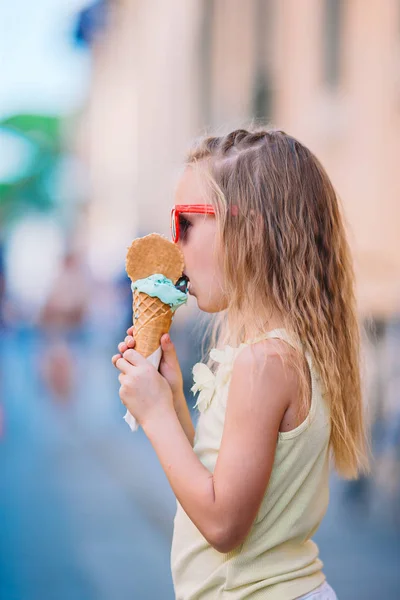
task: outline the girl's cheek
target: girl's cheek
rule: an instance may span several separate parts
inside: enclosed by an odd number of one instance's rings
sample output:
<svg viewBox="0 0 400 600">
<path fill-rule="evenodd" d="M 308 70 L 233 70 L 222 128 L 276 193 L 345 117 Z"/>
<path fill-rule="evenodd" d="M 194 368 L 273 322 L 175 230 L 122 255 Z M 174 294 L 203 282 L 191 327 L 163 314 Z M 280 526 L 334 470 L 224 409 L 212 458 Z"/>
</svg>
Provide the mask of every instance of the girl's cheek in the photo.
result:
<svg viewBox="0 0 400 600">
<path fill-rule="evenodd" d="M 192 242 L 188 240 L 180 246 L 184 258 L 185 268 L 190 273 L 193 268 L 195 261 L 196 254 L 196 250 Z"/>
</svg>

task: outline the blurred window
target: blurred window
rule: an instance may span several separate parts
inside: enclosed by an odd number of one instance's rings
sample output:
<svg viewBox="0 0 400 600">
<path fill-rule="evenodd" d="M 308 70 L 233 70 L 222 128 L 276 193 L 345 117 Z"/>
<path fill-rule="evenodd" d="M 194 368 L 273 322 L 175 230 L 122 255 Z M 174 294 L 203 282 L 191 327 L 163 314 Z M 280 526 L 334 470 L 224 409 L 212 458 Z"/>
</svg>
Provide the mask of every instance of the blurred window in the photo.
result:
<svg viewBox="0 0 400 600">
<path fill-rule="evenodd" d="M 271 112 L 271 101 L 272 95 L 271 84 L 270 65 L 269 61 L 271 56 L 273 20 L 272 8 L 270 0 L 257 0 L 255 15 L 256 22 L 254 26 L 255 36 L 255 80 L 253 88 L 253 115 L 258 119 L 269 119 L 272 117 Z"/>
<path fill-rule="evenodd" d="M 200 87 L 201 95 L 201 109 L 203 122 L 210 125 L 212 120 L 212 111 L 211 107 L 212 93 L 212 64 L 213 42 L 213 27 L 215 6 L 213 0 L 204 0 L 202 4 L 202 16 L 200 42 L 200 75 L 201 83 Z"/>
<path fill-rule="evenodd" d="M 334 88 L 338 86 L 340 77 L 341 41 L 341 34 L 343 11 L 343 4 L 342 0 L 324 0 L 324 19 L 322 32 L 323 38 L 323 74 L 324 82 L 330 87 Z"/>
</svg>

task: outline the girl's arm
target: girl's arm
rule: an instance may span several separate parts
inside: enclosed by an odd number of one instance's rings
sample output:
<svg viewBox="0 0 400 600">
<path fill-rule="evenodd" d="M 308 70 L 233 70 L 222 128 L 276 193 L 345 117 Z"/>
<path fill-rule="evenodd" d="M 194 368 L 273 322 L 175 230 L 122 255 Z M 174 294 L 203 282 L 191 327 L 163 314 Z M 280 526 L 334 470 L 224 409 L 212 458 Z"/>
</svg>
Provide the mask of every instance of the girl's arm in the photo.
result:
<svg viewBox="0 0 400 600">
<path fill-rule="evenodd" d="M 176 414 L 170 410 L 155 412 L 149 420 L 142 425 L 156 452 L 179 503 L 202 534 L 215 549 L 225 553 L 234 549 L 245 539 L 257 514 L 269 480 L 273 464 L 280 423 L 293 395 L 293 379 L 288 376 L 279 354 L 270 348 L 269 341 L 264 341 L 242 350 L 234 364 L 228 398 L 224 430 L 219 454 L 213 475 L 206 469 L 194 453 Z"/>
<path fill-rule="evenodd" d="M 175 411 L 180 424 L 192 448 L 193 447 L 194 441 L 195 431 L 188 406 L 182 389 L 182 393 L 174 395 L 173 400 Z"/>
</svg>

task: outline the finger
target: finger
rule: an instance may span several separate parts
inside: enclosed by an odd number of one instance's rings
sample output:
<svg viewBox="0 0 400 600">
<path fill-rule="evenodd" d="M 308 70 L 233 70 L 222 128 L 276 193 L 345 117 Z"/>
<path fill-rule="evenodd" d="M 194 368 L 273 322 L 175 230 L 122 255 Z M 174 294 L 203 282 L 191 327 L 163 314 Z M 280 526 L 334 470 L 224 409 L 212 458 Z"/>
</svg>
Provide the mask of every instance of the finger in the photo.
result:
<svg viewBox="0 0 400 600">
<path fill-rule="evenodd" d="M 124 373 L 120 373 L 118 376 L 118 380 L 121 386 L 123 385 L 124 381 L 125 375 Z"/>
<path fill-rule="evenodd" d="M 125 340 L 127 344 L 128 348 L 132 348 L 134 347 L 136 342 L 134 338 L 131 336 L 127 336 L 126 340 Z"/>
<path fill-rule="evenodd" d="M 115 354 L 114 356 L 113 354 L 111 361 L 112 359 L 112 364 L 113 364 L 115 368 L 116 366 L 116 361 L 120 358 L 122 358 L 122 355 L 120 354 Z"/>
<path fill-rule="evenodd" d="M 125 342 L 120 342 L 118 345 L 118 350 L 119 350 L 122 355 L 128 348 Z"/>
<path fill-rule="evenodd" d="M 160 340 L 162 346 L 166 346 L 168 345 L 170 341 L 170 337 L 169 334 L 163 334 Z"/>
<path fill-rule="evenodd" d="M 127 330 L 127 334 L 130 336 L 134 335 L 133 334 L 133 326 L 129 327 Z"/>
<path fill-rule="evenodd" d="M 135 341 L 133 337 L 131 336 L 126 336 L 124 342 L 127 348 L 133 348 L 135 344 Z"/>
<path fill-rule="evenodd" d="M 122 357 L 119 357 L 121 358 L 117 359 L 115 364 L 116 368 L 122 372 L 122 373 L 127 374 L 130 370 L 132 366 L 133 365 Z"/>
<path fill-rule="evenodd" d="M 149 364 L 145 357 L 144 357 L 134 349 L 129 349 L 123 353 L 123 359 L 129 363 L 134 366 L 147 365 Z"/>
<path fill-rule="evenodd" d="M 174 366 L 178 359 L 175 347 L 169 335 L 170 334 L 164 334 L 161 339 L 161 345 L 163 353 L 163 360 L 170 364 Z"/>
</svg>

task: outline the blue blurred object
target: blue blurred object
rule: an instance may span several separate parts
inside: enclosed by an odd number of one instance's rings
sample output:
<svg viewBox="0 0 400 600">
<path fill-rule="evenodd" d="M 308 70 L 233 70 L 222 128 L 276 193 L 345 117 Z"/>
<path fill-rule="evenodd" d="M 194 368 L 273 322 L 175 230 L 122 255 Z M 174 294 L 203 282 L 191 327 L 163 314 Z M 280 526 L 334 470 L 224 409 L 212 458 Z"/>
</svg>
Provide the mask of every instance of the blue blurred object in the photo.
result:
<svg viewBox="0 0 400 600">
<path fill-rule="evenodd" d="M 75 41 L 79 44 L 90 46 L 98 32 L 104 29 L 107 23 L 108 11 L 109 6 L 107 0 L 97 0 L 91 4 L 80 12 L 78 15 L 76 28 L 74 34 Z"/>
<path fill-rule="evenodd" d="M 4 300 L 5 286 L 4 263 L 4 245 L 0 239 L 0 332 L 4 327 Z"/>
</svg>

